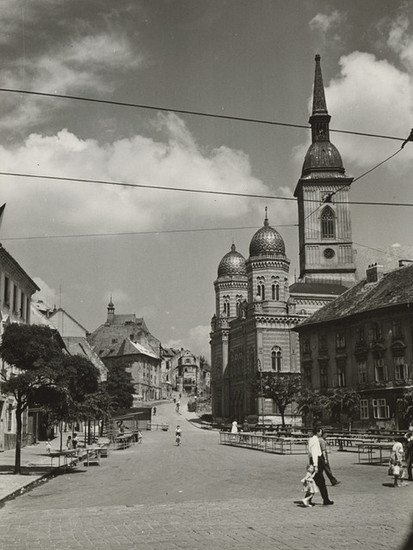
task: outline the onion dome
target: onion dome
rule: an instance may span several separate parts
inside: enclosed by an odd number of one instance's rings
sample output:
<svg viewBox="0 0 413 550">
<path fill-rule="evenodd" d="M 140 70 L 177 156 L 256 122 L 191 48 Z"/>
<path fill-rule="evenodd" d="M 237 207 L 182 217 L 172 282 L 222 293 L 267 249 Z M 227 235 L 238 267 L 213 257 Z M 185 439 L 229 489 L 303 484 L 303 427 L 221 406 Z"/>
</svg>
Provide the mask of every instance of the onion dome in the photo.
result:
<svg viewBox="0 0 413 550">
<path fill-rule="evenodd" d="M 273 228 L 269 224 L 267 216 L 266 216 L 263 227 L 256 232 L 250 243 L 249 252 L 251 257 L 274 255 L 285 255 L 285 245 L 283 239 L 279 233 Z"/>
<path fill-rule="evenodd" d="M 310 173 L 315 171 L 320 172 L 337 172 L 344 173 L 344 168 L 341 156 L 336 147 L 330 141 L 316 141 L 310 145 L 305 157 L 302 170 L 302 176 L 308 175 Z"/>
<path fill-rule="evenodd" d="M 245 258 L 240 253 L 236 251 L 236 248 L 234 244 L 231 245 L 231 251 L 226 254 L 222 259 L 219 265 L 218 270 L 218 277 L 233 276 L 247 276 L 245 263 L 246 262 Z"/>
</svg>

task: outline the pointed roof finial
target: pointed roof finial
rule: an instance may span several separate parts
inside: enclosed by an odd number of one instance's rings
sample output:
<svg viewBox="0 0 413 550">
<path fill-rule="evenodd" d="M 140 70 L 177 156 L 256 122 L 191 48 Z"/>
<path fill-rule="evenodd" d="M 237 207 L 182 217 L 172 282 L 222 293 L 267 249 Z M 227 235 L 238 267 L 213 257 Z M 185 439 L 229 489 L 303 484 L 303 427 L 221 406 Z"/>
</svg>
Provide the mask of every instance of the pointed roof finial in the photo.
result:
<svg viewBox="0 0 413 550">
<path fill-rule="evenodd" d="M 323 82 L 321 68 L 320 60 L 321 58 L 319 54 L 316 54 L 315 59 L 316 66 L 315 67 L 314 87 L 313 92 L 313 102 L 312 115 L 321 114 L 328 114 L 326 102 Z"/>
<path fill-rule="evenodd" d="M 269 225 L 268 216 L 268 210 L 266 205 L 265 210 L 265 216 L 264 225 L 267 226 Z"/>
</svg>

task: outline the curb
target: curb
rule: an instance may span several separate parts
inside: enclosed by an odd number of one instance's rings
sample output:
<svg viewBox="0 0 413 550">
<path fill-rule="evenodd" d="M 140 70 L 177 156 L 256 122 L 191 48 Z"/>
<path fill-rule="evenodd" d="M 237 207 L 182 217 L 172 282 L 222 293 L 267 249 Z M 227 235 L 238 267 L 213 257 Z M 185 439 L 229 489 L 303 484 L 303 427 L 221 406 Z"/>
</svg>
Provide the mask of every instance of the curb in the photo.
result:
<svg viewBox="0 0 413 550">
<path fill-rule="evenodd" d="M 0 507 L 2 507 L 8 500 L 12 500 L 25 493 L 31 490 L 41 483 L 46 481 L 54 475 L 53 470 L 40 476 L 36 479 L 23 486 L 9 494 L 0 499 Z"/>
</svg>

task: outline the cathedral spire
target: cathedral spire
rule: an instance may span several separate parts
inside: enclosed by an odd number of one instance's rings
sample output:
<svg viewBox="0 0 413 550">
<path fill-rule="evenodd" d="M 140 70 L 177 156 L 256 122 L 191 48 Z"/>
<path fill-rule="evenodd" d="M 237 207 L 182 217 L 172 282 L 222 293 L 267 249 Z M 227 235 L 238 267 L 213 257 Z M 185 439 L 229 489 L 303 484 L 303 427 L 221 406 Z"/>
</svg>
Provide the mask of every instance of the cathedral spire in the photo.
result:
<svg viewBox="0 0 413 550">
<path fill-rule="evenodd" d="M 328 114 L 326 102 L 320 61 L 321 57 L 318 53 L 315 57 L 315 62 L 316 64 L 315 68 L 315 72 L 313 94 L 313 106 L 312 115 L 321 114 Z"/>
<path fill-rule="evenodd" d="M 309 120 L 312 130 L 312 142 L 321 141 L 329 141 L 329 123 L 331 118 L 327 110 L 321 67 L 320 60 L 321 59 L 319 53 L 315 57 L 315 72 L 313 94 L 313 101 L 312 114 Z"/>
</svg>

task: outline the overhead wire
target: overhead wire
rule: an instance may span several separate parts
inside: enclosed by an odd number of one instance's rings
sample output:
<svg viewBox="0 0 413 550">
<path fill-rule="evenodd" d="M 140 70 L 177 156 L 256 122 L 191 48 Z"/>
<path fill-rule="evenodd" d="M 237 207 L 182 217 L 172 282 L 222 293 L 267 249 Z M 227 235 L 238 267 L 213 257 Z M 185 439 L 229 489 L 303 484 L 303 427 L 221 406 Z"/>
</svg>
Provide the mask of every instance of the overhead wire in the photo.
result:
<svg viewBox="0 0 413 550">
<path fill-rule="evenodd" d="M 181 114 L 244 122 L 280 126 L 286 127 L 310 129 L 311 127 L 307 125 L 280 122 L 267 120 L 227 115 L 191 110 L 179 109 L 168 107 L 117 101 L 64 94 L 51 93 L 7 88 L 0 88 L 0 92 L 20 94 L 60 99 L 64 99 L 110 105 L 135 108 L 165 112 L 172 112 Z M 400 137 L 376 134 L 337 129 L 330 129 L 331 132 L 393 140 L 404 141 L 405 139 Z"/>
<path fill-rule="evenodd" d="M 296 201 L 295 197 L 246 193 L 189 188 L 173 187 L 144 184 L 131 183 L 115 181 L 68 177 L 47 175 L 43 174 L 20 173 L 0 171 L 0 176 L 40 179 L 66 182 L 99 184 L 125 187 L 182 192 L 204 194 L 241 197 L 274 200 Z M 413 207 L 413 203 L 378 202 L 370 201 L 336 201 L 336 204 L 348 204 L 357 205 L 380 206 Z M 319 200 L 311 199 L 304 199 L 304 202 L 319 203 Z"/>
</svg>

